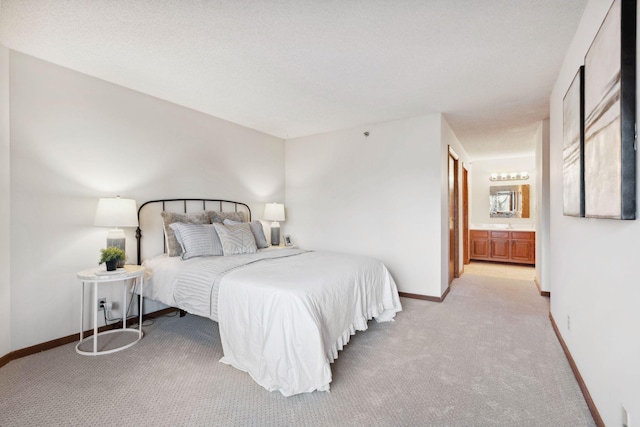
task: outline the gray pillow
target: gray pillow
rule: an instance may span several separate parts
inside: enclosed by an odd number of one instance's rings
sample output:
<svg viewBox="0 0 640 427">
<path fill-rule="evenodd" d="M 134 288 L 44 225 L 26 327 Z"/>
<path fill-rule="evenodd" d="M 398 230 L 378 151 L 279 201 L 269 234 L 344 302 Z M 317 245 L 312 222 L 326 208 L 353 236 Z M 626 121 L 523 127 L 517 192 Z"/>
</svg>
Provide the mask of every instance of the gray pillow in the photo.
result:
<svg viewBox="0 0 640 427">
<path fill-rule="evenodd" d="M 257 248 L 255 239 L 248 223 L 244 223 L 229 225 L 225 225 L 218 223 L 214 223 L 213 225 L 218 233 L 223 249 L 224 256 L 251 253 L 257 253 Z"/>
<path fill-rule="evenodd" d="M 173 223 L 169 226 L 174 230 L 176 237 L 182 248 L 182 259 L 189 259 L 194 257 L 209 256 L 223 256 L 223 248 L 216 230 L 213 224 L 197 224 Z"/>
<path fill-rule="evenodd" d="M 242 222 L 246 222 L 245 218 L 244 213 L 240 212 L 228 212 L 206 211 L 210 216 L 210 223 L 223 223 L 226 218 L 233 221 Z"/>
<path fill-rule="evenodd" d="M 170 257 L 179 256 L 182 254 L 182 248 L 177 239 L 174 231 L 169 225 L 173 223 L 205 224 L 209 223 L 209 216 L 206 212 L 191 214 L 184 214 L 168 212 L 162 212 L 161 214 L 163 221 L 165 236 L 167 253 Z"/>
<path fill-rule="evenodd" d="M 255 239 L 257 248 L 260 249 L 268 248 L 270 246 L 266 239 L 263 227 L 260 221 L 255 220 L 248 223 Z M 223 222 L 224 225 L 240 224 L 241 222 L 225 219 Z"/>
</svg>

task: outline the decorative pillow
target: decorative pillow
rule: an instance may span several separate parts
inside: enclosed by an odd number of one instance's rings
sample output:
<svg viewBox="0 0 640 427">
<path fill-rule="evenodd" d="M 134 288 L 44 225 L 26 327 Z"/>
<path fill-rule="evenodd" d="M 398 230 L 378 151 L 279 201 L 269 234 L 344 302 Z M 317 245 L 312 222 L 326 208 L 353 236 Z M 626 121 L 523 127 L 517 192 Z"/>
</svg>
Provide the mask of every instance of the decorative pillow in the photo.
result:
<svg viewBox="0 0 640 427">
<path fill-rule="evenodd" d="M 176 238 L 174 231 L 170 226 L 170 224 L 175 223 L 203 224 L 209 224 L 209 215 L 205 212 L 193 214 L 185 214 L 166 212 L 162 212 L 161 214 L 163 221 L 166 242 L 167 254 L 171 257 L 180 256 L 182 252 L 182 248 Z"/>
<path fill-rule="evenodd" d="M 174 231 L 177 239 L 181 246 L 183 251 L 181 256 L 184 260 L 195 257 L 206 256 L 223 256 L 223 248 L 216 230 L 213 224 L 197 224 L 173 223 L 169 225 Z"/>
<path fill-rule="evenodd" d="M 250 227 L 248 223 L 244 223 L 229 225 L 225 225 L 218 223 L 214 223 L 213 225 L 218 233 L 223 249 L 224 256 L 257 252 L 256 242 Z"/>
<path fill-rule="evenodd" d="M 248 223 L 255 239 L 257 248 L 260 249 L 267 248 L 270 246 L 266 239 L 261 221 L 255 220 Z M 224 225 L 228 225 L 241 224 L 241 222 L 225 219 L 223 222 Z"/>
<path fill-rule="evenodd" d="M 210 223 L 223 223 L 226 218 L 233 221 L 242 222 L 246 222 L 246 220 L 243 212 L 228 212 L 206 211 L 210 216 Z"/>
</svg>

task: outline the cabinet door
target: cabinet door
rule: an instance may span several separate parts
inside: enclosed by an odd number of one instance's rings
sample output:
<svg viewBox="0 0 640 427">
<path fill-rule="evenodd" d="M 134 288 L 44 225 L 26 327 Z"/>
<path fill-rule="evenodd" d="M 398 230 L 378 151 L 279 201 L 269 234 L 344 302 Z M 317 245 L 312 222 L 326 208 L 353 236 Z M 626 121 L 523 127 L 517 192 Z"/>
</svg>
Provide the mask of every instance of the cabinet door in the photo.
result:
<svg viewBox="0 0 640 427">
<path fill-rule="evenodd" d="M 517 231 L 511 231 L 511 258 L 513 262 L 531 264 L 535 264 L 535 232 Z"/>
<path fill-rule="evenodd" d="M 492 259 L 499 260 L 510 260 L 510 249 L 509 240 L 497 239 L 491 239 L 491 253 L 490 255 Z"/>
<path fill-rule="evenodd" d="M 489 259 L 489 240 L 487 239 L 472 238 L 471 243 L 471 258 L 476 259 Z"/>
<path fill-rule="evenodd" d="M 527 263 L 534 263 L 534 246 L 531 241 L 521 240 L 515 240 L 511 242 L 511 258 L 514 262 Z"/>
</svg>

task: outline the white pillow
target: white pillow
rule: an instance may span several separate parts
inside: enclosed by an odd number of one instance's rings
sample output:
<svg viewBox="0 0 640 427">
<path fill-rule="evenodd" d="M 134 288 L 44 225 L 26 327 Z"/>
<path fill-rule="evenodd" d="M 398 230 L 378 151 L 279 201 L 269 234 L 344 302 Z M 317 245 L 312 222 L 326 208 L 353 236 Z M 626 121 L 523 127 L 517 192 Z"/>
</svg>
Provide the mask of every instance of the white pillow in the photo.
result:
<svg viewBox="0 0 640 427">
<path fill-rule="evenodd" d="M 168 226 L 173 229 L 177 239 L 182 248 L 182 259 L 186 259 L 203 256 L 221 256 L 224 254 L 222 245 L 219 237 L 213 224 L 197 224 L 173 223 Z"/>
<path fill-rule="evenodd" d="M 267 248 L 270 246 L 266 239 L 261 221 L 255 220 L 248 223 L 255 239 L 257 248 L 260 249 Z M 223 222 L 224 225 L 233 225 L 240 224 L 243 222 L 240 222 L 228 219 L 225 219 Z"/>
<path fill-rule="evenodd" d="M 250 227 L 248 223 L 224 225 L 219 223 L 212 224 L 215 228 L 222 244 L 223 252 L 224 256 L 239 254 L 256 253 L 257 249 L 256 242 Z"/>
</svg>

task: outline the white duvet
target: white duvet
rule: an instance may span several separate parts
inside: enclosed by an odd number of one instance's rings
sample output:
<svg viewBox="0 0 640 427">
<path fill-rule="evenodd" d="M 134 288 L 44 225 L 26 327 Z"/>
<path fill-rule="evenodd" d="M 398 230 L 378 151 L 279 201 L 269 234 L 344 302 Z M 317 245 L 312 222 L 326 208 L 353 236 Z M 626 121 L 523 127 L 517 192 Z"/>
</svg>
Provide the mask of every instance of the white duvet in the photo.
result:
<svg viewBox="0 0 640 427">
<path fill-rule="evenodd" d="M 235 264 L 222 274 L 210 281 L 209 300 L 218 305 L 210 313 L 216 312 L 224 355 L 221 361 L 249 373 L 256 382 L 272 392 L 276 390 L 287 396 L 317 390 L 328 391 L 332 378 L 330 364 L 355 332 L 367 329 L 367 321 L 374 318 L 378 321 L 390 321 L 401 308 L 396 285 L 385 266 L 373 258 L 326 252 L 305 252 L 294 250 L 279 250 L 277 254 L 270 253 L 265 260 L 257 261 L 261 256 L 214 257 Z M 204 296 L 207 292 L 200 283 L 194 294 Z M 204 270 L 203 260 L 199 260 L 192 269 Z M 187 304 L 192 307 L 203 307 L 202 300 Z M 178 281 L 176 274 L 171 282 L 174 287 Z M 173 289 L 174 294 L 180 295 L 186 293 Z M 247 263 L 240 261 L 244 257 Z"/>
</svg>

